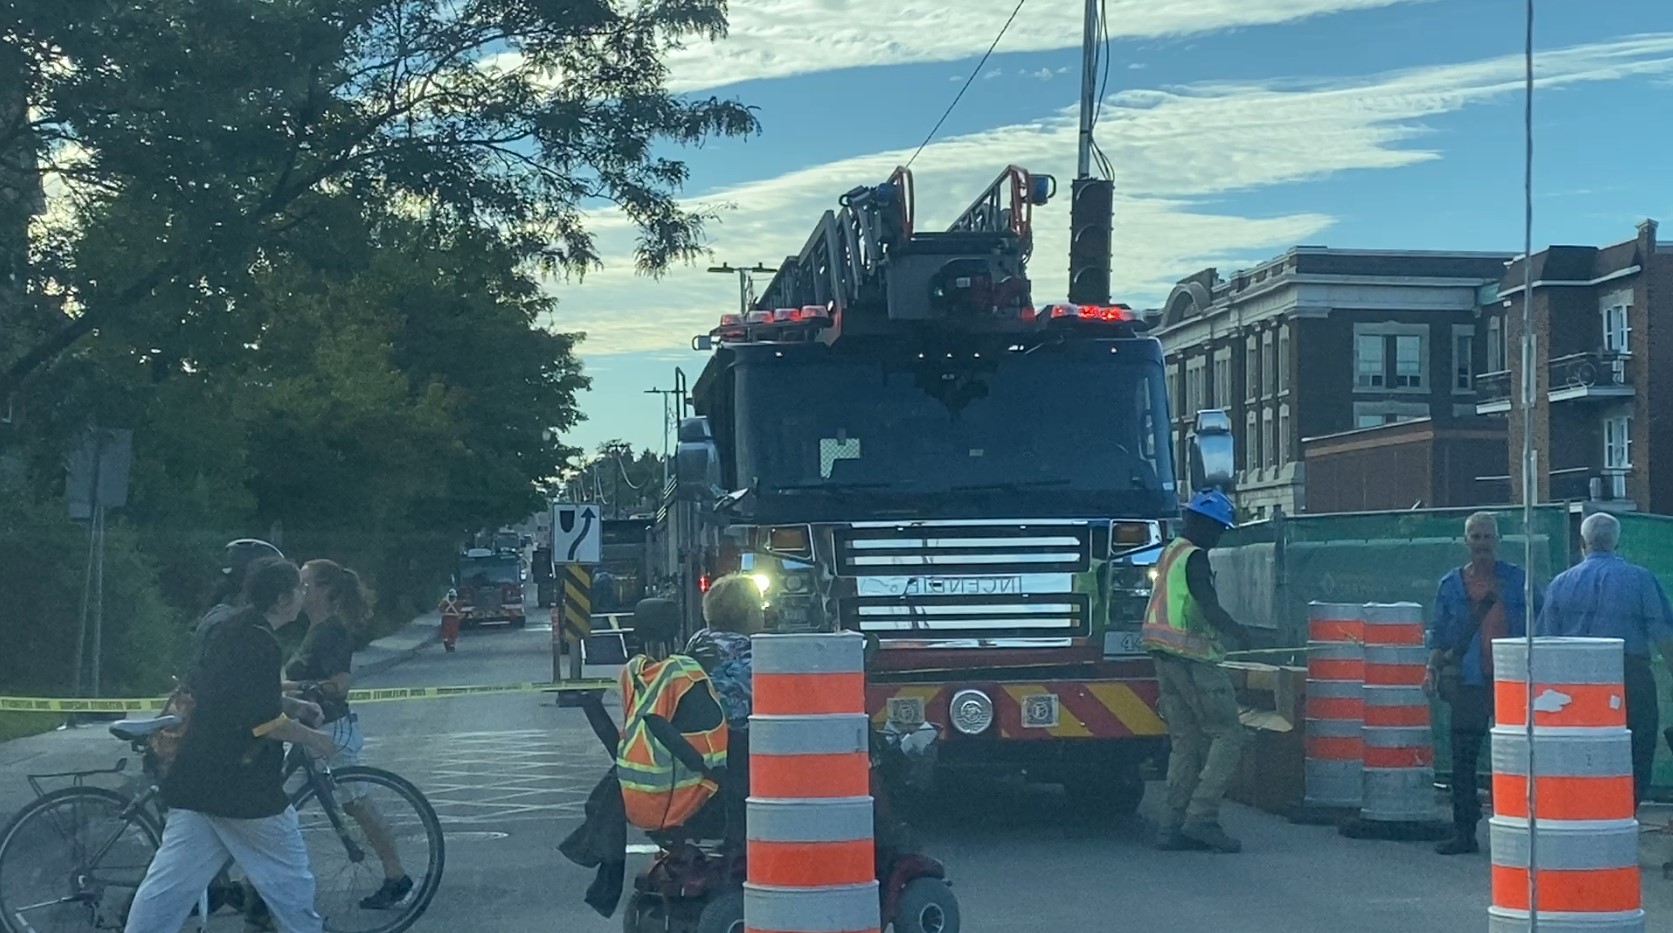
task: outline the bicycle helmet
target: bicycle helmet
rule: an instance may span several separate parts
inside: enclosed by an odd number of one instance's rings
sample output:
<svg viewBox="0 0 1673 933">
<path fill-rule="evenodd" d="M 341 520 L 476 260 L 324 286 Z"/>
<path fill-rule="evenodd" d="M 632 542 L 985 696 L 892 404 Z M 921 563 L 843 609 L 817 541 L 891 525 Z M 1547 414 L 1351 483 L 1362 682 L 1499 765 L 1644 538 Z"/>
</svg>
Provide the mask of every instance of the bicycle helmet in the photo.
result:
<svg viewBox="0 0 1673 933">
<path fill-rule="evenodd" d="M 240 578 L 247 567 L 256 560 L 263 558 L 284 558 L 284 554 L 274 545 L 263 540 L 251 538 L 244 538 L 231 541 L 224 545 L 221 567 L 221 572 L 229 577 Z"/>
</svg>

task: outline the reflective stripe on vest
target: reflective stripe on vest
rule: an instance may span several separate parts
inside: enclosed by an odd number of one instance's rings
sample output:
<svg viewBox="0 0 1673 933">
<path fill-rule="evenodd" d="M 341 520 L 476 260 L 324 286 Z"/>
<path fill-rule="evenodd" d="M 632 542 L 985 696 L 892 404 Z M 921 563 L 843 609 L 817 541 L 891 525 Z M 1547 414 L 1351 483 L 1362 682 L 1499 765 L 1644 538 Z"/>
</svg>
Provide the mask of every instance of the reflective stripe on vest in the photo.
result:
<svg viewBox="0 0 1673 933">
<path fill-rule="evenodd" d="M 1157 563 L 1157 577 L 1146 612 L 1140 641 L 1144 648 L 1195 660 L 1219 661 L 1226 655 L 1195 598 L 1190 592 L 1187 580 L 1188 557 L 1200 549 L 1183 537 L 1176 539 L 1165 548 Z"/>
<path fill-rule="evenodd" d="M 680 766 L 672 751 L 653 739 L 644 719 L 654 713 L 672 722 L 681 700 L 693 689 L 707 690 L 713 696 L 713 687 L 698 662 L 684 655 L 674 655 L 662 661 L 650 661 L 642 655 L 631 660 L 622 670 L 620 681 L 624 702 L 624 725 L 615 763 L 628 823 L 643 829 L 658 830 L 682 824 L 698 811 L 718 789 L 713 782 Z M 712 770 L 725 765 L 728 742 L 727 728 L 723 714 L 714 729 L 682 733 Z M 714 708 L 722 709 L 717 697 Z"/>
</svg>

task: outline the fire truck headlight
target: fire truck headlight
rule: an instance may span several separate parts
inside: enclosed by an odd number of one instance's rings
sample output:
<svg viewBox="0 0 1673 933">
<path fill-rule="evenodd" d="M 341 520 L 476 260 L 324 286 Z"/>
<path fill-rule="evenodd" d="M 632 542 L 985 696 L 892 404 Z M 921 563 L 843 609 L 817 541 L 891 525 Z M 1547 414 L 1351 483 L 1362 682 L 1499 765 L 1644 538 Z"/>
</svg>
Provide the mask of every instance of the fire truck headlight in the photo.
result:
<svg viewBox="0 0 1673 933">
<path fill-rule="evenodd" d="M 752 578 L 761 594 L 765 596 L 772 587 L 773 580 L 767 573 L 754 573 Z"/>
<path fill-rule="evenodd" d="M 967 735 L 976 735 L 985 731 L 992 725 L 994 718 L 994 707 L 991 699 L 982 691 L 974 689 L 965 689 L 957 692 L 952 698 L 949 711 L 951 724 L 960 732 Z"/>
</svg>

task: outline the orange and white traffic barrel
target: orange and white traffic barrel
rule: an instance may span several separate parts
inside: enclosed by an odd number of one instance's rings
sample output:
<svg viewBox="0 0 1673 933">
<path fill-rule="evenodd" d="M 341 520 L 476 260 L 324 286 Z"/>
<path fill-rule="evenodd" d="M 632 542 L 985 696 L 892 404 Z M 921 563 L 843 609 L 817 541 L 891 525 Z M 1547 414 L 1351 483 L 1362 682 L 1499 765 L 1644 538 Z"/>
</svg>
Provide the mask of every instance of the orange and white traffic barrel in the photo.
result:
<svg viewBox="0 0 1673 933">
<path fill-rule="evenodd" d="M 1307 808 L 1331 810 L 1359 807 L 1362 801 L 1364 690 L 1365 665 L 1362 608 L 1359 604 L 1309 603 L 1309 643 L 1305 714 L 1305 780 L 1304 803 Z"/>
<path fill-rule="evenodd" d="M 750 721 L 750 796 L 747 802 L 747 880 L 744 891 L 745 933 L 879 933 L 880 905 L 876 875 L 870 773 L 870 726 L 864 703 L 864 639 L 855 633 L 830 634 L 765 634 L 753 636 L 753 706 Z"/>
<path fill-rule="evenodd" d="M 1360 819 L 1365 822 L 1426 823 L 1434 821 L 1438 811 L 1434 788 L 1434 759 L 1429 700 L 1422 688 L 1429 653 L 1424 646 L 1423 606 L 1415 603 L 1368 604 L 1363 607 L 1365 647 L 1364 728 L 1364 788 Z"/>
<path fill-rule="evenodd" d="M 1638 823 L 1635 818 L 1630 734 L 1624 723 L 1623 646 L 1620 639 L 1542 637 L 1533 640 L 1533 756 L 1530 776 L 1527 691 L 1528 655 L 1524 639 L 1498 639 L 1493 644 L 1497 720 L 1492 735 L 1494 817 L 1490 820 L 1492 870 L 1490 928 L 1495 933 L 1514 933 L 1532 928 L 1536 913 L 1539 929 L 1559 933 L 1641 933 L 1646 923 L 1641 900 Z M 1536 819 L 1530 821 L 1527 805 L 1529 781 L 1533 780 Z M 1530 870 L 1537 887 L 1537 904 L 1530 897 Z"/>
</svg>

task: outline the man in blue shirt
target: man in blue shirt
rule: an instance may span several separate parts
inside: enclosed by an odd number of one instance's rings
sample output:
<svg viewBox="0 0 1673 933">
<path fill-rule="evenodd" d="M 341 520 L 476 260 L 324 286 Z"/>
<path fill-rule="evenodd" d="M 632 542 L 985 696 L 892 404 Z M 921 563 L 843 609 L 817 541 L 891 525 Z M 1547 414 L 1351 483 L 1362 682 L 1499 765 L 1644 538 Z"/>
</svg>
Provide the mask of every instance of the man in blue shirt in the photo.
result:
<svg viewBox="0 0 1673 933">
<path fill-rule="evenodd" d="M 1451 709 L 1452 793 L 1454 836 L 1438 845 L 1436 851 L 1444 856 L 1478 852 L 1477 827 L 1482 815 L 1479 797 L 1478 759 L 1493 718 L 1493 673 L 1491 643 L 1494 638 L 1522 636 L 1527 622 L 1524 569 L 1497 558 L 1498 526 L 1493 513 L 1479 512 L 1467 517 L 1464 529 L 1470 562 L 1449 572 L 1440 583 L 1426 639 L 1431 654 L 1424 686 L 1429 696 L 1439 695 Z M 1536 592 L 1535 613 L 1540 609 Z"/>
<path fill-rule="evenodd" d="M 1587 517 L 1580 528 L 1585 552 L 1582 562 L 1560 574 L 1551 582 L 1535 633 L 1548 636 L 1619 638 L 1623 640 L 1627 725 L 1631 732 L 1635 802 L 1641 802 L 1649 785 L 1658 734 L 1659 704 L 1651 662 L 1652 645 L 1660 649 L 1664 662 L 1673 668 L 1673 606 L 1660 582 L 1647 570 L 1616 555 L 1621 525 L 1612 515 L 1600 512 Z"/>
</svg>

